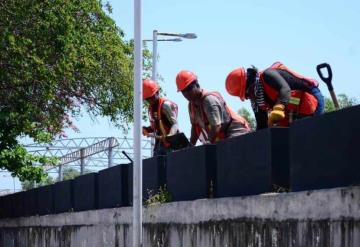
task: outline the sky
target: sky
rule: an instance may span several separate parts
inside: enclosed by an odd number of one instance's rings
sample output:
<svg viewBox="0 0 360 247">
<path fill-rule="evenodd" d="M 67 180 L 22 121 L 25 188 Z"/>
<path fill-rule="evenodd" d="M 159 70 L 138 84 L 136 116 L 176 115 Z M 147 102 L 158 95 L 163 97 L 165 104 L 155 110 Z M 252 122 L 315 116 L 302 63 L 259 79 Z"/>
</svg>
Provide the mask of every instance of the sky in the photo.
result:
<svg viewBox="0 0 360 247">
<path fill-rule="evenodd" d="M 316 65 L 325 62 L 329 63 L 333 70 L 333 84 L 337 93 L 343 93 L 355 97 L 360 97 L 360 86 L 356 74 L 360 69 L 360 2 L 355 0 L 336 1 L 332 0 L 303 1 L 267 0 L 225 0 L 221 1 L 209 0 L 187 0 L 177 1 L 143 0 L 142 34 L 144 39 L 152 39 L 152 31 L 182 33 L 197 33 L 198 39 L 185 39 L 181 42 L 158 42 L 158 73 L 165 79 L 160 84 L 166 93 L 166 97 L 177 103 L 179 107 L 179 124 L 182 131 L 189 135 L 190 127 L 186 100 L 181 93 L 177 93 L 175 81 L 176 74 L 183 69 L 191 70 L 197 74 L 201 86 L 210 91 L 219 91 L 224 97 L 229 105 L 236 110 L 243 106 L 251 110 L 249 102 L 242 102 L 237 98 L 227 94 L 224 84 L 225 78 L 230 71 L 241 66 L 248 67 L 253 64 L 261 70 L 266 68 L 276 61 L 281 61 L 290 68 L 306 76 L 320 80 L 316 71 Z M 132 39 L 134 31 L 133 1 L 125 0 L 110 0 L 114 10 L 111 16 L 125 33 L 125 39 Z M 75 134 L 69 131 L 69 137 L 88 136 L 121 135 L 120 131 L 112 127 L 108 121 L 102 120 L 97 123 L 93 123 L 86 117 L 77 123 L 82 133 Z M 320 88 L 324 95 L 329 97 L 326 85 L 320 81 Z M 148 48 L 152 50 L 152 44 L 148 42 Z"/>
<path fill-rule="evenodd" d="M 191 70 L 197 74 L 200 85 L 205 89 L 211 91 L 219 91 L 231 107 L 237 111 L 240 107 L 246 107 L 251 111 L 249 102 L 242 102 L 237 98 L 227 94 L 224 84 L 225 78 L 230 71 L 238 67 L 254 65 L 261 70 L 266 68 L 276 61 L 281 61 L 290 68 L 306 76 L 320 80 L 316 72 L 316 64 L 327 62 L 332 66 L 333 74 L 333 82 L 336 93 L 344 93 L 353 97 L 360 97 L 360 80 L 357 73 L 360 72 L 360 0 L 345 0 L 341 1 L 331 0 L 241 0 L 183 0 L 179 1 L 167 0 L 143 0 L 142 33 L 144 39 L 151 39 L 154 28 L 160 32 L 188 33 L 196 33 L 199 38 L 177 42 L 158 42 L 158 49 L 159 58 L 158 65 L 158 73 L 165 79 L 160 84 L 166 93 L 166 97 L 177 103 L 179 107 L 179 127 L 188 137 L 190 132 L 190 124 L 187 109 L 187 102 L 181 93 L 177 93 L 175 81 L 176 74 L 183 69 Z M 77 134 L 70 130 L 66 132 L 69 138 L 97 136 L 123 136 L 122 132 L 114 127 L 107 119 L 100 119 L 93 121 L 85 115 L 75 123 L 81 132 Z M 113 10 L 111 16 L 125 33 L 127 40 L 132 39 L 134 27 L 133 6 L 134 2 L 129 0 L 110 0 Z M 0 190 L 6 188 L 13 188 L 13 179 L 4 173 L 0 173 Z M 330 97 L 324 82 L 320 81 L 320 88 L 324 95 Z M 20 188 L 19 182 L 15 180 L 16 189 Z M 152 49 L 151 42 L 147 48 Z M 131 131 L 128 136 L 132 136 Z"/>
</svg>

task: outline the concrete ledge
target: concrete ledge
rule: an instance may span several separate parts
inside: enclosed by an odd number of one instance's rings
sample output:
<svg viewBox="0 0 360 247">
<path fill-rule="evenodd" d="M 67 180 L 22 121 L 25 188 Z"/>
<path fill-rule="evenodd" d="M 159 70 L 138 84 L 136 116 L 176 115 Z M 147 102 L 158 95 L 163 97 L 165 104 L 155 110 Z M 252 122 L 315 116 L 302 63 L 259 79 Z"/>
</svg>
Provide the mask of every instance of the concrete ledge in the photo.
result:
<svg viewBox="0 0 360 247">
<path fill-rule="evenodd" d="M 276 194 L 266 194 L 254 196 L 238 197 L 214 199 L 205 199 L 192 201 L 168 203 L 144 208 L 144 223 L 166 223 L 189 224 L 211 221 L 220 221 L 229 219 L 250 218 L 268 219 L 277 221 L 288 220 L 322 220 L 326 219 L 333 220 L 338 220 L 346 218 L 354 220 L 360 219 L 360 186 L 348 187 L 311 191 Z M 52 215 L 27 217 L 12 219 L 4 219 L 0 220 L 0 227 L 52 226 L 71 226 L 127 224 L 132 224 L 132 207 L 124 207 L 118 208 L 66 213 Z"/>
</svg>

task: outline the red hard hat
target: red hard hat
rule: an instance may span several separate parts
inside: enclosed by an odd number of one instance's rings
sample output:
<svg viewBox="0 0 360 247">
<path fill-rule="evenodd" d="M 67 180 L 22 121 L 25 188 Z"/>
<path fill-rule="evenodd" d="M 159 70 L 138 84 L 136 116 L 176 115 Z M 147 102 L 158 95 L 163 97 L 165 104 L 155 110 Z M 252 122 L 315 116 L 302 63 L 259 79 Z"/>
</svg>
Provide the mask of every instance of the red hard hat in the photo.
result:
<svg viewBox="0 0 360 247">
<path fill-rule="evenodd" d="M 176 77 L 177 90 L 178 92 L 183 90 L 188 86 L 195 80 L 197 80 L 197 77 L 193 72 L 185 70 L 183 70 L 179 72 Z"/>
<path fill-rule="evenodd" d="M 234 70 L 229 73 L 226 79 L 226 83 L 225 84 L 227 92 L 231 95 L 235 96 L 239 96 L 242 101 L 246 100 L 245 99 L 246 79 L 246 73 L 245 69 L 242 67 Z"/>
<path fill-rule="evenodd" d="M 145 99 L 149 98 L 153 96 L 159 91 L 159 87 L 157 83 L 154 81 L 150 79 L 146 79 L 144 80 L 143 81 L 143 99 Z"/>
</svg>

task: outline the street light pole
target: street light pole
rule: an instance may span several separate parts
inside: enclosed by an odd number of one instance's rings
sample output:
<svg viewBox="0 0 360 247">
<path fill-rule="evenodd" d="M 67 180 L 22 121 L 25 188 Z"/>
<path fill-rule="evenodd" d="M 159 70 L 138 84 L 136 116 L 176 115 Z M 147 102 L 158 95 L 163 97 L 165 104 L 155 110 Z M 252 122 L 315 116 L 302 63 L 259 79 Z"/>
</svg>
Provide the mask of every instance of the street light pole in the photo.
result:
<svg viewBox="0 0 360 247">
<path fill-rule="evenodd" d="M 157 82 L 157 40 L 157 30 L 153 30 L 153 41 L 152 39 L 153 44 L 152 60 L 152 80 L 156 82 Z M 151 143 L 151 156 L 154 156 L 155 138 L 152 137 L 150 141 Z"/>
<path fill-rule="evenodd" d="M 198 36 L 194 33 L 183 33 L 185 34 L 179 33 L 172 33 L 158 32 L 157 30 L 153 30 L 153 40 L 152 38 L 153 45 L 152 64 L 152 80 L 156 81 L 157 83 L 157 42 L 159 41 L 158 38 L 159 35 L 166 36 L 178 37 L 182 38 L 191 39 L 196 39 L 197 37 Z M 181 39 L 169 39 L 167 40 L 160 40 L 163 41 L 181 41 Z"/>
<path fill-rule="evenodd" d="M 134 0 L 134 64 L 134 128 L 133 132 L 134 138 L 133 177 L 133 218 L 132 223 L 133 233 L 132 240 L 133 240 L 132 247 L 141 247 L 143 243 L 142 232 L 142 158 L 141 141 L 142 119 L 142 84 L 141 80 L 142 74 L 142 0 Z"/>
<path fill-rule="evenodd" d="M 152 64 L 152 80 L 156 81 L 157 83 L 157 45 L 158 41 L 174 41 L 176 42 L 183 41 L 179 38 L 194 39 L 198 38 L 196 37 L 198 36 L 194 33 L 183 33 L 185 34 L 179 33 L 172 33 L 158 32 L 157 30 L 153 30 L 153 37 L 152 41 L 153 45 Z M 158 37 L 160 35 L 165 36 L 180 37 L 175 39 L 163 39 L 159 40 Z M 144 41 L 148 41 L 150 40 L 146 40 Z"/>
<path fill-rule="evenodd" d="M 157 43 L 158 39 L 157 38 L 158 32 L 157 30 L 153 30 L 153 38 L 152 42 L 153 42 L 152 66 L 152 80 L 156 82 L 157 82 Z"/>
<path fill-rule="evenodd" d="M 153 37 L 152 41 L 153 45 L 152 58 L 152 80 L 156 82 L 157 82 L 157 45 L 158 41 L 171 41 L 178 42 L 183 40 L 180 38 L 193 39 L 197 38 L 197 35 L 194 33 L 184 33 L 186 34 L 178 33 L 170 33 L 158 32 L 157 30 L 153 30 Z M 163 39 L 159 40 L 157 35 L 170 36 L 175 37 L 179 37 L 179 38 L 171 39 Z M 153 151 L 155 144 L 155 138 L 151 138 L 151 153 L 153 157 Z M 143 40 L 146 41 L 151 41 L 149 40 Z"/>
</svg>

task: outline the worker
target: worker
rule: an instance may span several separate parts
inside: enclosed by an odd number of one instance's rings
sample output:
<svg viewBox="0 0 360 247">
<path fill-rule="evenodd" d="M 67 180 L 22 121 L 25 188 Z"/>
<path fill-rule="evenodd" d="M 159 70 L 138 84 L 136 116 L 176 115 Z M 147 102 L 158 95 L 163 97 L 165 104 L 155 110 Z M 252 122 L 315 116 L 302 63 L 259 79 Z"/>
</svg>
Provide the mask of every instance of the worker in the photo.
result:
<svg viewBox="0 0 360 247">
<path fill-rule="evenodd" d="M 150 79 L 144 79 L 143 82 L 143 99 L 149 104 L 148 111 L 150 123 L 150 127 L 143 127 L 142 131 L 144 136 L 151 137 L 155 138 L 154 156 L 159 155 L 164 155 L 172 150 L 171 145 L 166 140 L 166 136 L 173 135 L 179 132 L 178 124 L 177 119 L 178 108 L 176 104 L 167 99 L 160 97 L 159 92 L 159 88 L 158 84 L 154 81 Z"/>
<path fill-rule="evenodd" d="M 255 67 L 249 68 L 245 71 L 243 67 L 235 69 L 228 74 L 225 84 L 227 92 L 231 95 L 240 97 L 240 100 L 250 99 L 255 116 L 257 125 L 257 129 L 263 129 L 274 125 L 282 127 L 286 127 L 290 125 L 292 121 L 300 118 L 322 114 L 324 109 L 324 98 L 318 87 L 318 82 L 313 79 L 305 77 L 289 69 L 280 62 L 276 62 L 269 68 L 259 73 Z"/>
<path fill-rule="evenodd" d="M 212 144 L 224 139 L 241 135 L 249 132 L 250 128 L 248 123 L 245 119 L 234 112 L 226 103 L 220 93 L 216 92 L 207 92 L 201 88 L 198 82 L 197 77 L 192 71 L 182 70 L 177 74 L 176 78 L 177 90 L 182 92 L 183 96 L 189 101 L 189 112 L 191 124 L 191 132 L 190 145 L 195 145 L 198 139 L 204 144 Z"/>
</svg>

